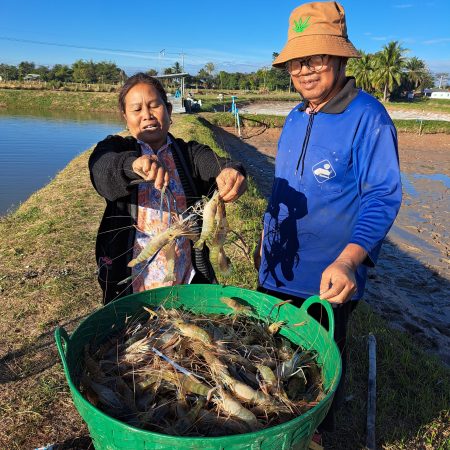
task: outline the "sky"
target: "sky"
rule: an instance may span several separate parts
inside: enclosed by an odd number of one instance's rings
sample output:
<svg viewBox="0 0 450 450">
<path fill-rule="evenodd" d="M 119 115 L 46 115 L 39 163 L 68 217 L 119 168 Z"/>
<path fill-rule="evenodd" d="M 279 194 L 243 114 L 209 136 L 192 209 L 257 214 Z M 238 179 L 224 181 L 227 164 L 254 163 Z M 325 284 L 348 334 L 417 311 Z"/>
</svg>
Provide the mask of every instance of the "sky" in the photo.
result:
<svg viewBox="0 0 450 450">
<path fill-rule="evenodd" d="M 71 1 L 0 0 L 0 63 L 16 65 L 23 61 L 33 62 L 37 65 L 71 64 L 77 60 L 112 61 L 129 75 L 152 68 L 161 71 L 179 61 L 188 73 L 195 74 L 208 62 L 213 62 L 217 70 L 251 72 L 263 67 L 270 67 L 273 52 L 280 52 L 286 42 L 289 15 L 293 9 L 305 2 L 288 0 L 247 0 L 205 1 L 151 0 L 142 2 L 83 0 Z M 383 46 L 392 41 L 398 41 L 408 52 L 406 56 L 419 58 L 426 62 L 432 72 L 450 72 L 450 0 L 340 0 L 345 9 L 349 38 L 357 49 L 372 53 L 381 50 Z"/>
</svg>

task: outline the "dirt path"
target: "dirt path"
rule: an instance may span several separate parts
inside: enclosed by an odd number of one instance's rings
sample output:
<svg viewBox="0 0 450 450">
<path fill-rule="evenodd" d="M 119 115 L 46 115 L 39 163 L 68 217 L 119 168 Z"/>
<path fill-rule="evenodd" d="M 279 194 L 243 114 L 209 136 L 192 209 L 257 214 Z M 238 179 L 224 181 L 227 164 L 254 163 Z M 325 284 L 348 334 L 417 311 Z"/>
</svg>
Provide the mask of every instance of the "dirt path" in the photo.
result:
<svg viewBox="0 0 450 450">
<path fill-rule="evenodd" d="M 401 210 L 382 250 L 377 267 L 370 272 L 365 299 L 380 314 L 395 327 L 410 333 L 418 339 L 433 353 L 439 356 L 446 364 L 450 365 L 450 305 L 448 301 L 450 294 L 449 218 L 450 164 L 450 135 L 425 135 L 399 134 L 399 149 L 403 179 L 403 202 Z M 270 195 L 279 130 L 275 129 L 243 131 L 245 139 L 240 139 L 235 135 L 234 128 L 215 129 L 218 140 L 232 157 L 241 161 L 255 180 L 261 192 L 266 198 Z"/>
<path fill-rule="evenodd" d="M 250 114 L 256 113 L 261 114 L 270 114 L 287 116 L 287 114 L 300 102 L 292 102 L 274 101 L 272 102 L 259 102 L 250 104 L 240 107 L 239 111 L 243 114 L 245 113 Z M 427 120 L 437 120 L 450 121 L 450 114 L 446 113 L 429 112 L 421 111 L 420 109 L 407 111 L 405 110 L 397 110 L 386 107 L 392 119 Z"/>
</svg>

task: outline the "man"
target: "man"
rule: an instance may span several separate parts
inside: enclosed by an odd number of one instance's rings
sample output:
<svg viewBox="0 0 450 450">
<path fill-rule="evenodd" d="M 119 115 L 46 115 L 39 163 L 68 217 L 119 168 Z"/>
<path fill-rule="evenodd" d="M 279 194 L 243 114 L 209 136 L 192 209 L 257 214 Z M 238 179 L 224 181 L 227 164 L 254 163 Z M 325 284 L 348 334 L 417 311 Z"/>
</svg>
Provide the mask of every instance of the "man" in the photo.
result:
<svg viewBox="0 0 450 450">
<path fill-rule="evenodd" d="M 287 44 L 273 63 L 275 67 L 288 69 L 293 85 L 303 98 L 303 102 L 288 114 L 278 145 L 273 189 L 264 218 L 264 230 L 260 249 L 259 290 L 284 299 L 292 299 L 297 306 L 306 298 L 316 294 L 333 304 L 336 327 L 335 339 L 342 353 L 344 380 L 346 363 L 345 338 L 348 318 L 364 291 L 367 267 L 376 263 L 380 247 L 398 212 L 401 202 L 401 187 L 395 127 L 385 109 L 375 98 L 356 88 L 354 79 L 345 77 L 347 58 L 360 56 L 348 38 L 344 10 L 337 2 L 302 4 L 290 15 Z M 323 424 L 323 429 L 329 431 L 334 429 L 334 404 Z M 339 401 L 342 395 L 342 382 L 334 400 Z M 310 311 L 320 321 L 322 311 Z"/>
</svg>

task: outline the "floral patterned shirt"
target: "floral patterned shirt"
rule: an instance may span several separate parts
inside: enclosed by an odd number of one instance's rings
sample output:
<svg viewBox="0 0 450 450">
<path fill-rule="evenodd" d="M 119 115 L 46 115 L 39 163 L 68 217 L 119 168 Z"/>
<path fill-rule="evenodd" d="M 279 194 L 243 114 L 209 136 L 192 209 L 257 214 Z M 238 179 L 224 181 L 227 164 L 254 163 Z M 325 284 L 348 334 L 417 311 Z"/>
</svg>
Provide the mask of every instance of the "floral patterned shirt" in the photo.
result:
<svg viewBox="0 0 450 450">
<path fill-rule="evenodd" d="M 156 153 L 147 143 L 138 140 L 143 155 L 156 155 L 163 166 L 168 170 L 170 179 L 169 186 L 173 196 L 166 194 L 163 199 L 162 216 L 161 218 L 161 190 L 155 188 L 153 183 L 141 183 L 138 187 L 138 220 L 133 253 L 133 258 L 137 257 L 149 241 L 157 234 L 166 230 L 169 226 L 169 215 L 172 222 L 177 219 L 177 211 L 181 213 L 186 210 L 186 198 L 172 154 L 170 136 L 167 141 Z M 162 248 L 150 264 L 148 259 L 132 268 L 133 292 L 138 292 L 164 286 L 190 283 L 195 273 L 191 258 L 191 247 L 189 239 L 180 236 L 173 246 L 169 244 Z M 174 263 L 170 262 L 171 258 L 174 258 Z"/>
</svg>

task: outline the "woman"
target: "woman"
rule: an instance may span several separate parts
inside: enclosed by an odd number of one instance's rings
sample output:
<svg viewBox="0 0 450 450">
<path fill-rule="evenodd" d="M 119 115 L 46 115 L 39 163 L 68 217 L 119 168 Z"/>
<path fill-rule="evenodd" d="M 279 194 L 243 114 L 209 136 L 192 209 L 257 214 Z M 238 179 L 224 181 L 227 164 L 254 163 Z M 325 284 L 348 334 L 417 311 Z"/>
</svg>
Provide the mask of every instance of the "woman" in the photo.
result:
<svg viewBox="0 0 450 450">
<path fill-rule="evenodd" d="M 215 276 L 208 259 L 208 249 L 201 250 L 193 249 L 191 241 L 184 237 L 177 239 L 175 248 L 168 245 L 161 250 L 150 264 L 143 264 L 131 269 L 126 266 L 141 250 L 153 235 L 166 229 L 173 218 L 173 212 L 183 213 L 204 195 L 210 195 L 216 188 L 225 202 L 236 200 L 246 189 L 246 174 L 242 165 L 219 157 L 208 147 L 194 141 L 186 142 L 173 136 L 168 132 L 171 122 L 172 105 L 168 102 L 166 93 L 159 80 L 143 73 L 138 73 L 127 80 L 119 93 L 119 106 L 131 137 L 110 136 L 98 143 L 89 160 L 89 167 L 93 186 L 106 201 L 106 207 L 99 229 L 96 245 L 96 255 L 99 272 L 99 282 L 104 294 L 104 303 L 130 293 L 167 285 L 191 283 L 211 283 L 215 281 Z M 172 274 L 168 274 L 169 254 L 175 252 L 175 263 Z M 161 199 L 161 189 L 165 186 L 166 195 Z"/>
</svg>

